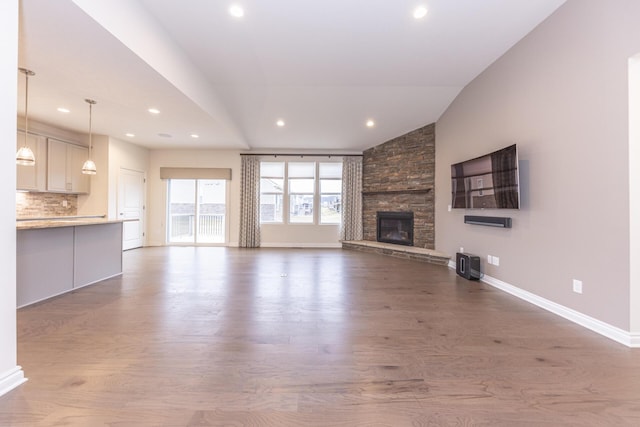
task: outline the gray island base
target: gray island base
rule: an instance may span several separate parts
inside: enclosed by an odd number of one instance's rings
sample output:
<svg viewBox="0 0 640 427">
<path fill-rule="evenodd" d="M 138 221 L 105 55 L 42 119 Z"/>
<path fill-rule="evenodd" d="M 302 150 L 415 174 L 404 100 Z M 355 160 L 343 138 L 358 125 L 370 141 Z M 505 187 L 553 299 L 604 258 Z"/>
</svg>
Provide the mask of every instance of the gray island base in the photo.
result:
<svg viewBox="0 0 640 427">
<path fill-rule="evenodd" d="M 22 307 L 122 274 L 122 221 L 103 221 L 90 221 L 44 222 L 27 224 L 18 223 L 17 236 L 17 308 Z"/>
</svg>

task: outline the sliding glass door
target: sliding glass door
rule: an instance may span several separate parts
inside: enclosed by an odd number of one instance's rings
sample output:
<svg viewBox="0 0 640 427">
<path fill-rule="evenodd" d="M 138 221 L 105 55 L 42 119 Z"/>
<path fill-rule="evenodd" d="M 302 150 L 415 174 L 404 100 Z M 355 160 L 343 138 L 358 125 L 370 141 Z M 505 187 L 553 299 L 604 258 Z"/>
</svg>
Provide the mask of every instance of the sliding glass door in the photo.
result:
<svg viewBox="0 0 640 427">
<path fill-rule="evenodd" d="M 168 204 L 167 208 L 168 216 L 167 222 L 168 242 L 180 244 L 226 244 L 226 180 L 205 180 L 169 179 Z"/>
</svg>

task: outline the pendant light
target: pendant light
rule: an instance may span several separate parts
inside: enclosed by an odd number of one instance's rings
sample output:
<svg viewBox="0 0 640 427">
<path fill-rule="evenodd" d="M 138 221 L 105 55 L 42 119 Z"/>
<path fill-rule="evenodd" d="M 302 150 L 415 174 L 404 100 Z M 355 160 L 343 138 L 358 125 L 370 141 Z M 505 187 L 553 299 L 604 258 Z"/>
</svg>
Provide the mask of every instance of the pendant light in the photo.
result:
<svg viewBox="0 0 640 427">
<path fill-rule="evenodd" d="M 84 99 L 89 105 L 89 157 L 83 165 L 82 169 L 82 173 L 89 175 L 95 175 L 97 171 L 96 170 L 96 166 L 94 162 L 91 158 L 92 148 L 92 107 L 97 101 L 90 99 Z"/>
<path fill-rule="evenodd" d="M 33 151 L 29 148 L 27 144 L 28 136 L 28 86 L 29 76 L 36 75 L 33 71 L 23 68 L 19 68 L 19 71 L 25 74 L 25 118 L 24 145 L 17 150 L 16 159 L 16 164 L 26 166 L 35 166 L 35 157 Z"/>
</svg>

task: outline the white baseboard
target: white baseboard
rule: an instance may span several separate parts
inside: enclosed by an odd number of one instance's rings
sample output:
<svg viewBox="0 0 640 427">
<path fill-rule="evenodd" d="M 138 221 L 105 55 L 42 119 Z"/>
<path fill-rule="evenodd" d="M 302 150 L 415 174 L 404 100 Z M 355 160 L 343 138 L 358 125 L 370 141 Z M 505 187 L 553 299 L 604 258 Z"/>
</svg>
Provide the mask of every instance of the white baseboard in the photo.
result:
<svg viewBox="0 0 640 427">
<path fill-rule="evenodd" d="M 16 366 L 15 368 L 11 370 L 0 375 L 0 397 L 27 381 L 27 378 L 24 377 L 24 372 L 20 366 Z"/>
<path fill-rule="evenodd" d="M 340 242 L 334 243 L 261 243 L 260 247 L 269 248 L 341 248 L 342 246 Z"/>
<path fill-rule="evenodd" d="M 553 313 L 604 336 L 628 347 L 636 348 L 640 348 L 640 333 L 631 333 L 569 308 L 549 300 L 487 275 L 483 275 L 480 280 L 489 285 Z M 455 270 L 456 266 L 455 261 L 449 261 L 448 266 Z"/>
</svg>

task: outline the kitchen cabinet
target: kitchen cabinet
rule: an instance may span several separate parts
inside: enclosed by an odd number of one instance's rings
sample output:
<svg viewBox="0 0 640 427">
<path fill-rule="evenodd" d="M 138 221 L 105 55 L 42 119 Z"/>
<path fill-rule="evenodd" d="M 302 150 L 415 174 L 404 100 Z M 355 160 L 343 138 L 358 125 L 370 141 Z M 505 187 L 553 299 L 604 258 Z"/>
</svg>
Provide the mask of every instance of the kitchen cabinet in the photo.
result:
<svg viewBox="0 0 640 427">
<path fill-rule="evenodd" d="M 90 176 L 81 173 L 83 164 L 89 157 L 88 148 L 57 140 L 52 138 L 48 138 L 47 190 L 51 192 L 73 193 L 78 194 L 90 192 Z"/>
<path fill-rule="evenodd" d="M 17 190 L 30 191 L 36 191 L 41 192 L 46 191 L 46 179 L 47 149 L 46 138 L 38 135 L 28 134 L 26 144 L 33 151 L 36 161 L 34 166 L 16 165 L 17 181 Z M 22 131 L 17 131 L 17 149 L 25 145 L 25 133 Z"/>
</svg>

